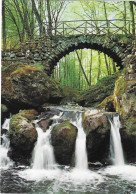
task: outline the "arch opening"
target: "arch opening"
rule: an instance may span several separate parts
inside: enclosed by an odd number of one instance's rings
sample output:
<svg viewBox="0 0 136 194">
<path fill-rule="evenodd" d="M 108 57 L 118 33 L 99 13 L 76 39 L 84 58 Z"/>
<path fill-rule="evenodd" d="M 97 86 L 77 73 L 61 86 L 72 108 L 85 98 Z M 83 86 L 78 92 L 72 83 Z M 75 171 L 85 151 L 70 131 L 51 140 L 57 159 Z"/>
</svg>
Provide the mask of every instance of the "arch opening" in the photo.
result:
<svg viewBox="0 0 136 194">
<path fill-rule="evenodd" d="M 88 89 L 92 86 L 96 85 L 97 84 L 102 80 L 100 79 L 108 79 L 112 74 L 116 74 L 119 70 L 119 68 L 117 62 L 112 58 L 111 58 L 106 54 L 96 50 L 90 49 L 85 48 L 85 49 L 76 50 L 68 54 L 61 58 L 55 67 L 52 74 L 52 78 L 58 81 L 63 88 L 67 87 L 73 89 L 80 91 L 82 91 Z"/>
</svg>

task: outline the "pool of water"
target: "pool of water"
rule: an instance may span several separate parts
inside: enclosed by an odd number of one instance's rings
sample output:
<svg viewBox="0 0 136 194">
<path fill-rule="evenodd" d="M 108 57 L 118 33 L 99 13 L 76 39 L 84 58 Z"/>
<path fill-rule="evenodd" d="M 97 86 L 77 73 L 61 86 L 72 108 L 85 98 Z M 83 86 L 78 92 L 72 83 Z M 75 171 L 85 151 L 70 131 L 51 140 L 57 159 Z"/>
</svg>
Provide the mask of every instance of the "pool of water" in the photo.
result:
<svg viewBox="0 0 136 194">
<path fill-rule="evenodd" d="M 68 166 L 60 166 L 53 170 L 34 170 L 29 167 L 22 166 L 6 169 L 1 169 L 1 193 L 42 193 L 51 194 L 55 193 L 58 194 L 69 193 L 80 194 L 84 193 L 89 194 L 136 194 L 136 165 L 134 164 L 132 165 L 103 167 L 98 169 L 92 168 L 89 170 L 77 170 L 72 168 Z"/>
</svg>

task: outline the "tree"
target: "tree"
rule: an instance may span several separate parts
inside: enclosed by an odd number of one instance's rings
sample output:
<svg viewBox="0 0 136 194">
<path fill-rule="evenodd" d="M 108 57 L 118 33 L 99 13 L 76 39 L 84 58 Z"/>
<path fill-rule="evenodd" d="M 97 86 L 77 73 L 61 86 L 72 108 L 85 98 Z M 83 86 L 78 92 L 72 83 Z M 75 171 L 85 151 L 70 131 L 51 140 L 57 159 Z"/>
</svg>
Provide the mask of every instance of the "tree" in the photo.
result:
<svg viewBox="0 0 136 194">
<path fill-rule="evenodd" d="M 101 62 L 100 51 L 98 51 L 98 71 L 97 82 L 100 78 L 101 70 Z"/>
<path fill-rule="evenodd" d="M 128 2 L 130 3 L 130 11 L 132 22 L 132 32 L 134 36 L 135 34 L 135 22 L 134 11 L 133 2 L 132 1 Z"/>
<path fill-rule="evenodd" d="M 3 50 L 7 49 L 6 48 L 6 25 L 5 12 L 5 0 L 2 0 L 2 30 L 3 36 L 2 34 L 3 38 Z"/>
<path fill-rule="evenodd" d="M 105 16 L 107 27 L 108 35 L 110 31 L 109 30 L 109 23 L 107 13 L 106 7 L 106 3 L 104 2 L 103 1 L 104 6 L 104 10 Z"/>
<path fill-rule="evenodd" d="M 42 36 L 45 32 L 45 27 L 43 27 L 43 21 L 41 16 L 38 11 L 36 7 L 35 0 L 31 0 L 32 4 L 32 9 L 35 15 L 36 19 L 38 23 L 40 36 Z M 41 11 L 42 9 L 42 5 L 43 7 L 42 3 L 44 2 L 40 2 L 41 6 Z"/>
</svg>

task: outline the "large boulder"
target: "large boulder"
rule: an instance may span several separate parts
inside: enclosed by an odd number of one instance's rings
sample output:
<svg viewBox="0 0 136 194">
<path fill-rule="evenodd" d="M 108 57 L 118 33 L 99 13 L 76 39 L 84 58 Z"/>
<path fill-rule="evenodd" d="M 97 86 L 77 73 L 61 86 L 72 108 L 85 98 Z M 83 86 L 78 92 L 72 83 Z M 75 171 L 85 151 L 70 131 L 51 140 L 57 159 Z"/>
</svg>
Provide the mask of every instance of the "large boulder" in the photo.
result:
<svg viewBox="0 0 136 194">
<path fill-rule="evenodd" d="M 134 55 L 130 55 L 125 59 L 124 64 L 124 68 L 121 76 L 116 80 L 114 89 L 113 94 L 113 95 L 106 98 L 103 101 L 98 107 L 101 108 L 109 109 L 109 103 L 112 105 L 113 102 L 112 110 L 110 106 L 110 108 L 113 112 L 114 108 L 119 113 L 122 126 L 120 130 L 121 135 L 121 139 L 125 156 L 126 160 L 131 162 L 135 162 L 136 160 L 136 55 L 132 54 Z"/>
<path fill-rule="evenodd" d="M 54 150 L 56 161 L 60 164 L 66 165 L 70 164 L 72 157 L 73 153 L 74 153 L 76 137 L 77 133 L 77 128 L 69 122 L 67 121 L 66 121 L 54 127 L 51 134 L 52 144 L 54 146 Z"/>
<path fill-rule="evenodd" d="M 21 162 L 26 160 L 30 158 L 32 150 L 33 150 L 35 142 L 36 142 L 37 138 L 37 132 L 34 125 L 31 121 L 36 118 L 36 117 L 38 113 L 34 110 L 22 110 L 17 114 L 12 116 L 12 117 L 10 121 L 10 127 L 9 134 L 11 150 L 9 154 L 10 156 L 13 160 Z"/>
<path fill-rule="evenodd" d="M 45 102 L 53 102 L 57 103 L 61 100 L 62 96 L 62 91 L 56 82 L 50 78 L 49 78 L 47 74 L 43 72 L 43 70 L 38 67 L 36 67 L 32 65 L 25 65 L 27 66 L 20 67 L 13 71 L 8 75 L 7 75 L 4 70 L 2 76 L 3 74 L 2 81 L 3 79 L 2 86 L 2 101 L 9 106 L 12 106 L 13 109 L 16 102 L 16 108 L 17 106 L 18 110 L 23 108 L 36 107 L 36 108 L 43 104 Z"/>
<path fill-rule="evenodd" d="M 99 161 L 103 163 L 103 164 L 109 162 L 108 159 L 109 153 L 110 135 L 110 124 L 107 117 L 107 113 L 103 113 L 99 110 L 87 110 L 84 112 L 83 119 L 83 126 L 87 136 L 86 139 L 87 150 L 88 156 L 88 161 L 90 162 L 94 162 Z"/>
</svg>

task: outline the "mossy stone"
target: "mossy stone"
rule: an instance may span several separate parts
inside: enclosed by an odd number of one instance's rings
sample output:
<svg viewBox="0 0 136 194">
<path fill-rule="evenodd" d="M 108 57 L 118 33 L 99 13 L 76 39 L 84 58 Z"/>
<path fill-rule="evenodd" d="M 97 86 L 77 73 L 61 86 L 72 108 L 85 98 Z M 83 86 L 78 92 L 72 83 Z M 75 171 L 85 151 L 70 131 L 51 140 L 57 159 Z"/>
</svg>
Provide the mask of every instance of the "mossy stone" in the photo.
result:
<svg viewBox="0 0 136 194">
<path fill-rule="evenodd" d="M 17 114 L 12 116 L 11 120 L 10 121 L 10 127 L 9 134 L 11 147 L 13 148 L 15 152 L 19 152 L 23 154 L 23 152 L 29 153 L 30 154 L 32 150 L 37 139 L 37 132 L 33 123 L 31 123 L 31 120 L 35 119 L 37 114 L 38 113 L 34 110 L 22 110 Z"/>
<path fill-rule="evenodd" d="M 52 141 L 52 145 L 54 146 L 54 151 L 57 162 L 61 164 L 67 165 L 71 163 L 72 154 L 74 153 L 75 144 L 77 132 L 77 128 L 72 124 L 68 121 L 65 121 L 60 124 L 54 127 L 52 131 L 51 137 Z"/>
</svg>

